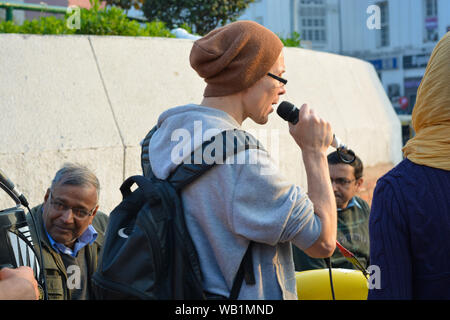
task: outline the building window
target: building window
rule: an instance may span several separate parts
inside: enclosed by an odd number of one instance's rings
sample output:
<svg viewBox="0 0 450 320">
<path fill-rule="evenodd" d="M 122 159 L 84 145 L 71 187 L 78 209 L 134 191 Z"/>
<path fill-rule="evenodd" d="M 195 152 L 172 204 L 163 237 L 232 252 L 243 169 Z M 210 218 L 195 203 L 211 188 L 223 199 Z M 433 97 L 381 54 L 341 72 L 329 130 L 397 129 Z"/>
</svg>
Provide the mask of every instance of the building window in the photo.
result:
<svg viewBox="0 0 450 320">
<path fill-rule="evenodd" d="M 386 1 L 378 3 L 377 4 L 380 9 L 380 12 L 381 28 L 378 33 L 378 47 L 386 47 L 390 45 L 389 23 L 389 10 L 388 3 L 389 2 Z"/>
<path fill-rule="evenodd" d="M 432 17 L 437 16 L 437 0 L 425 0 L 426 12 L 426 16 L 428 17 Z"/>
<path fill-rule="evenodd" d="M 434 41 L 438 41 L 439 37 L 438 32 L 438 15 L 437 0 L 424 0 L 424 22 L 425 28 L 424 33 L 425 37 L 424 38 L 424 42 Z"/>
<path fill-rule="evenodd" d="M 299 0 L 299 14 L 300 18 L 298 28 L 300 31 L 302 41 L 303 40 L 310 41 L 314 43 L 324 43 L 327 41 L 326 34 L 326 0 Z"/>
</svg>

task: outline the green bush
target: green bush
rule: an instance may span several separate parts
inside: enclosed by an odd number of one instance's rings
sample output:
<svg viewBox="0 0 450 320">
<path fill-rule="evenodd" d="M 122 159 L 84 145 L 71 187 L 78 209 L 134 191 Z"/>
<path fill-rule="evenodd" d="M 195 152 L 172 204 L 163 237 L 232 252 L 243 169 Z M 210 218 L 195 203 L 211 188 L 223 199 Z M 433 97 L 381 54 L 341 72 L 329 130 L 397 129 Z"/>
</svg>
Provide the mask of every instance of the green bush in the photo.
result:
<svg viewBox="0 0 450 320">
<path fill-rule="evenodd" d="M 301 47 L 301 41 L 300 34 L 294 31 L 289 38 L 284 38 L 280 37 L 281 40 L 286 47 Z"/>
<path fill-rule="evenodd" d="M 34 19 L 30 21 L 28 20 L 24 21 L 23 25 L 18 26 L 18 33 L 31 34 L 72 34 L 74 30 L 68 29 L 66 25 L 64 20 L 57 18 L 53 16 L 47 17 L 41 17 L 38 19 Z"/>
<path fill-rule="evenodd" d="M 23 25 L 17 25 L 12 21 L 4 21 L 0 22 L 0 33 L 15 33 L 38 34 L 60 34 L 61 31 L 64 30 L 64 21 L 58 19 L 54 17 L 47 17 L 45 18 L 35 19 L 31 21 L 24 21 Z M 58 29 L 60 32 L 57 32 Z"/>
<path fill-rule="evenodd" d="M 0 21 L 0 33 L 19 33 L 19 26 L 18 26 L 12 21 Z"/>
<path fill-rule="evenodd" d="M 0 33 L 48 34 L 55 34 L 59 35 L 70 34 L 102 35 L 139 36 L 166 37 L 174 37 L 166 27 L 163 22 L 156 21 L 144 23 L 130 20 L 123 11 L 122 9 L 116 7 L 100 8 L 98 0 L 95 0 L 91 9 L 87 9 L 81 8 L 79 18 L 80 23 L 79 28 L 68 28 L 68 19 L 74 20 L 75 11 L 60 19 L 53 16 L 43 17 L 30 21 L 26 21 L 21 25 L 17 25 L 11 21 L 4 21 L 0 22 Z"/>
</svg>

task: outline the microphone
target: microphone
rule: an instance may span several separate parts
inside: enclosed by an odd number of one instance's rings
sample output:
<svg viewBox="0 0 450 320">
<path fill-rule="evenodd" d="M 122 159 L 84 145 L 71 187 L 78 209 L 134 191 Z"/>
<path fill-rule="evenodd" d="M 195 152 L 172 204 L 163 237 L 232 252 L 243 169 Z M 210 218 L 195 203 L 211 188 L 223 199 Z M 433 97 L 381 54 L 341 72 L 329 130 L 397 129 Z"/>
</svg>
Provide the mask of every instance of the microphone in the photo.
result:
<svg viewBox="0 0 450 320">
<path fill-rule="evenodd" d="M 283 101 L 277 108 L 277 114 L 283 119 L 293 124 L 294 125 L 298 122 L 299 118 L 299 110 L 296 106 L 291 103 L 287 101 Z M 345 163 L 349 164 L 354 161 L 356 157 L 353 151 L 348 149 L 346 145 L 333 133 L 333 138 L 331 146 L 337 149 L 339 157 Z"/>
<path fill-rule="evenodd" d="M 0 183 L 1 183 L 7 188 L 16 196 L 19 201 L 20 199 L 20 203 L 26 207 L 30 206 L 27 200 L 23 194 L 17 189 L 12 181 L 3 173 L 1 169 L 0 170 Z"/>
<path fill-rule="evenodd" d="M 299 110 L 296 106 L 289 102 L 285 101 L 283 101 L 279 106 L 277 109 L 277 114 L 283 119 L 293 124 L 294 125 L 298 122 L 299 118 Z M 341 142 L 342 141 L 333 134 L 333 140 L 331 144 L 334 148 L 339 149 L 347 149 L 347 146 Z"/>
</svg>

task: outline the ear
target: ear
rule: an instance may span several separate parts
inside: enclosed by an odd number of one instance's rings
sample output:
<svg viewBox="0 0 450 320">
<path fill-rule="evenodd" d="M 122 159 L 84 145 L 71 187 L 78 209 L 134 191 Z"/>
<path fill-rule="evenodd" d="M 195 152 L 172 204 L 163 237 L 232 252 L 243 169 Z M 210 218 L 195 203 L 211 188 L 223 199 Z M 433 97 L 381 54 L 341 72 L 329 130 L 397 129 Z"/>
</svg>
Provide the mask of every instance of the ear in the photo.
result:
<svg viewBox="0 0 450 320">
<path fill-rule="evenodd" d="M 95 217 L 96 214 L 98 210 L 99 206 L 100 205 L 97 205 L 91 216 L 92 218 Z"/>
<path fill-rule="evenodd" d="M 362 185 L 364 181 L 365 180 L 361 177 L 362 178 L 357 179 L 355 183 L 356 185 L 357 190 L 359 190 L 359 189 Z"/>
<path fill-rule="evenodd" d="M 50 195 L 50 189 L 47 189 L 46 193 L 44 197 L 44 202 L 48 202 L 47 201 Z"/>
</svg>

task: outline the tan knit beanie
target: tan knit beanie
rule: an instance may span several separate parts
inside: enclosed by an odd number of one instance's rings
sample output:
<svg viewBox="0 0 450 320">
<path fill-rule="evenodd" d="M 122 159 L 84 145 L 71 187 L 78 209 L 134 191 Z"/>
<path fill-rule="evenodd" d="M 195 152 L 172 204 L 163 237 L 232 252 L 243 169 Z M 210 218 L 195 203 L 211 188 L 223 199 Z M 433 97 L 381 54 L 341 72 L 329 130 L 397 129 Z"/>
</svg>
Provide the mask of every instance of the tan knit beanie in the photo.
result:
<svg viewBox="0 0 450 320">
<path fill-rule="evenodd" d="M 279 56 L 283 47 L 283 43 L 273 32 L 257 23 L 252 21 L 237 21 L 212 31 L 202 38 L 194 42 L 190 55 L 190 62 L 192 67 L 203 78 L 207 84 L 204 93 L 204 97 L 211 97 L 224 96 L 236 93 L 250 87 L 267 74 L 267 73 L 274 64 Z"/>
</svg>

